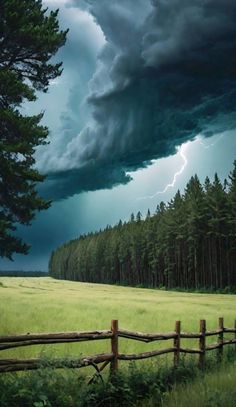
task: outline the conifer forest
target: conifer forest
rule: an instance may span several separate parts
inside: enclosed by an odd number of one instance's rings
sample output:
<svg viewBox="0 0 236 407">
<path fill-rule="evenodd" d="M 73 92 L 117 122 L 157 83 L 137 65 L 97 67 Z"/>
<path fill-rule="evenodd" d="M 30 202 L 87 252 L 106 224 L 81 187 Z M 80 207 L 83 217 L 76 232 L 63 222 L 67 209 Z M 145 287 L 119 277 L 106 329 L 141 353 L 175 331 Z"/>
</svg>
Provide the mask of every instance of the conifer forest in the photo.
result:
<svg viewBox="0 0 236 407">
<path fill-rule="evenodd" d="M 166 203 L 162 202 L 157 206 L 155 214 L 147 213 L 144 219 L 139 211 L 135 217 L 133 213 L 128 222 L 119 221 L 114 227 L 108 226 L 102 231 L 82 236 L 65 244 L 52 253 L 49 265 L 49 272 L 52 277 L 77 281 L 126 285 L 135 286 L 192 289 L 199 289 L 204 288 L 213 290 L 229 288 L 236 289 L 236 160 L 227 180 L 222 183 L 216 173 L 212 181 L 207 177 L 202 185 L 197 175 L 193 176 L 187 184 L 183 194 L 178 191 L 170 202 Z"/>
</svg>

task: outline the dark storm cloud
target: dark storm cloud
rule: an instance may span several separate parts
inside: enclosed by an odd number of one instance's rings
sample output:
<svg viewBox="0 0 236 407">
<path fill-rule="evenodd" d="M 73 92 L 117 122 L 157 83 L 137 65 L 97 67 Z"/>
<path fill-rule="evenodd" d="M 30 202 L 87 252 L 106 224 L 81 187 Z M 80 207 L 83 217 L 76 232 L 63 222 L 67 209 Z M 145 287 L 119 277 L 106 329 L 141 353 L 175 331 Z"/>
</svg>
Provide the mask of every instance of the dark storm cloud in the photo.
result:
<svg viewBox="0 0 236 407">
<path fill-rule="evenodd" d="M 128 180 L 124 172 L 143 167 L 153 159 L 167 156 L 174 153 L 177 146 L 201 133 L 205 137 L 234 128 L 236 123 L 236 2 L 232 0 L 137 0 L 134 7 L 134 0 L 86 0 L 88 9 L 104 33 L 106 42 L 98 57 L 96 70 L 89 84 L 88 102 L 91 110 L 91 121 L 79 134 L 72 137 L 64 148 L 64 152 L 56 161 L 56 165 L 48 164 L 49 184 L 56 197 L 64 197 L 77 192 L 109 187 Z M 56 189 L 60 185 L 60 194 Z"/>
<path fill-rule="evenodd" d="M 74 7 L 71 0 L 44 0 L 45 6 L 55 9 L 57 6 L 59 9 L 59 18 L 60 28 L 64 30 L 69 28 L 69 32 L 67 36 L 66 46 L 62 47 L 56 56 L 56 61 L 63 61 L 63 73 L 61 77 L 52 82 L 49 92 L 43 101 L 39 94 L 39 99 L 35 105 L 37 113 L 40 109 L 45 111 L 44 122 L 50 129 L 50 144 L 45 148 L 39 148 L 37 152 L 37 164 L 41 172 L 48 172 L 49 169 L 54 168 L 58 157 L 62 156 L 66 147 L 70 142 L 83 128 L 87 124 L 88 108 L 85 103 L 88 92 L 88 84 L 96 68 L 96 61 L 98 52 L 104 42 L 104 38 L 101 30 L 95 23 L 92 16 L 86 10 L 87 6 L 82 8 L 83 2 L 80 0 L 80 8 Z"/>
<path fill-rule="evenodd" d="M 109 189 L 118 184 L 127 184 L 131 180 L 130 176 L 126 175 L 122 168 L 114 168 L 114 166 L 110 166 L 110 168 L 94 165 L 92 165 L 79 170 L 71 170 L 54 174 L 50 174 L 47 181 L 40 192 L 42 194 L 48 199 L 58 200 L 86 191 L 94 191 L 100 189 Z"/>
</svg>

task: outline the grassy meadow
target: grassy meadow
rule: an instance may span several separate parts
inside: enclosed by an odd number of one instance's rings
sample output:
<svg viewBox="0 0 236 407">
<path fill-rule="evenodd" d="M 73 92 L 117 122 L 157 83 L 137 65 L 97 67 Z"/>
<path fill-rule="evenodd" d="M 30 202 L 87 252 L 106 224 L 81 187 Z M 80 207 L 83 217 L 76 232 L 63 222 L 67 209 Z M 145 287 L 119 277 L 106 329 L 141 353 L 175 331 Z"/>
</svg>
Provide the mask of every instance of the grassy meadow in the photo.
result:
<svg viewBox="0 0 236 407">
<path fill-rule="evenodd" d="M 230 366 L 224 366 L 217 372 L 205 374 L 204 379 L 200 377 L 192 383 L 182 384 L 175 385 L 170 393 L 167 393 L 163 400 L 162 405 L 164 407 L 189 407 L 191 399 L 191 407 L 235 407 L 236 393 L 236 389 L 235 385 L 236 381 L 236 361 Z M 155 407 L 155 399 L 151 399 L 145 403 L 145 407 Z"/>
<path fill-rule="evenodd" d="M 120 328 L 150 332 L 168 332 L 174 329 L 175 320 L 182 320 L 182 331 L 199 331 L 199 319 L 205 318 L 207 322 L 207 329 L 217 329 L 218 317 L 224 316 L 226 326 L 232 327 L 236 316 L 236 295 L 216 294 L 206 294 L 171 292 L 157 290 L 95 284 L 56 280 L 49 277 L 39 278 L 0 277 L 0 313 L 1 317 L 0 330 L 0 335 L 20 333 L 78 331 L 109 329 L 111 319 L 118 319 Z M 48 357 L 90 355 L 111 350 L 109 341 L 97 341 L 75 344 L 37 345 L 35 346 L 2 351 L 1 357 L 29 357 L 43 355 Z M 158 343 L 148 344 L 128 340 L 120 339 L 120 351 L 128 353 L 135 352 L 141 352 L 168 346 L 168 342 L 164 341 Z M 188 341 L 186 345 L 197 347 L 197 341 Z M 215 341 L 216 337 L 208 340 Z"/>
</svg>

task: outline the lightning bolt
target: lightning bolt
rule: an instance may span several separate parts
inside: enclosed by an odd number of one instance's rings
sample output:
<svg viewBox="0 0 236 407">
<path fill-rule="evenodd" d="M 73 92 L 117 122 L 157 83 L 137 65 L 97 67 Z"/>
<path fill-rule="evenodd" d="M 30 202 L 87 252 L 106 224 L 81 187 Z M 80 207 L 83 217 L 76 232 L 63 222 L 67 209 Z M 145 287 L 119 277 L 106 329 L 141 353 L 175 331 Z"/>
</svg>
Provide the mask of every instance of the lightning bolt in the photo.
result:
<svg viewBox="0 0 236 407">
<path fill-rule="evenodd" d="M 169 188 L 173 188 L 176 182 L 177 178 L 177 177 L 181 175 L 185 169 L 188 163 L 187 156 L 186 158 L 185 151 L 188 144 L 187 142 L 180 147 L 178 148 L 178 152 L 182 159 L 183 159 L 183 163 L 179 171 L 177 171 L 174 175 L 172 182 L 166 185 L 164 189 L 160 191 L 155 192 L 153 195 L 150 195 L 143 197 L 136 198 L 139 200 L 150 199 L 152 199 L 157 196 L 157 195 L 166 193 Z"/>
<path fill-rule="evenodd" d="M 183 173 L 188 163 L 188 162 L 187 158 L 185 154 L 188 146 L 191 142 L 187 142 L 177 149 L 178 153 L 181 157 L 183 159 L 183 163 L 179 171 L 175 172 L 172 182 L 166 185 L 164 189 L 160 191 L 155 192 L 153 195 L 149 195 L 142 197 L 138 197 L 137 200 L 139 200 L 152 199 L 161 194 L 165 194 L 168 190 L 169 189 L 174 187 L 176 183 L 177 178 Z M 198 143 L 205 149 L 207 149 L 216 145 L 220 140 L 223 136 L 223 134 L 217 138 L 217 140 L 209 144 L 208 145 L 203 142 L 201 136 L 197 136 L 195 140 L 192 141 L 192 143 Z"/>
</svg>

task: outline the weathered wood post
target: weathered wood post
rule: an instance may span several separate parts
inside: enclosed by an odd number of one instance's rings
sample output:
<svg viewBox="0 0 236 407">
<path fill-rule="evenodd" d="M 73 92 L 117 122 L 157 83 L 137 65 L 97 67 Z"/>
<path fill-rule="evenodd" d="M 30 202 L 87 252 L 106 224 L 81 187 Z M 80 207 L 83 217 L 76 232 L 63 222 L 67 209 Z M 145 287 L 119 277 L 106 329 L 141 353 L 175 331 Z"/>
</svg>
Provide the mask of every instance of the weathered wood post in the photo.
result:
<svg viewBox="0 0 236 407">
<path fill-rule="evenodd" d="M 205 362 L 205 347 L 206 342 L 205 338 L 206 328 L 206 320 L 200 320 L 200 336 L 201 334 L 199 341 L 199 349 L 201 352 L 199 355 L 199 368 L 202 369 L 204 368 Z"/>
<path fill-rule="evenodd" d="M 234 322 L 234 330 L 235 328 L 234 338 L 236 341 L 236 319 Z M 236 343 L 235 345 L 235 352 L 236 350 Z"/>
<path fill-rule="evenodd" d="M 219 319 L 219 329 L 218 342 L 219 346 L 218 351 L 218 362 L 222 362 L 223 354 L 223 349 L 224 331 L 224 319 L 225 318 L 221 317 Z"/>
<path fill-rule="evenodd" d="M 113 354 L 113 358 L 110 365 L 110 370 L 111 374 L 114 374 L 118 369 L 118 320 L 112 320 L 111 325 L 111 330 L 113 334 L 113 335 L 111 339 L 111 351 Z"/>
<path fill-rule="evenodd" d="M 175 349 L 174 354 L 174 367 L 177 368 L 179 364 L 180 356 L 180 339 L 181 325 L 181 321 L 176 321 L 175 324 L 175 332 L 177 336 L 174 338 L 174 342 L 173 344 Z"/>
</svg>

